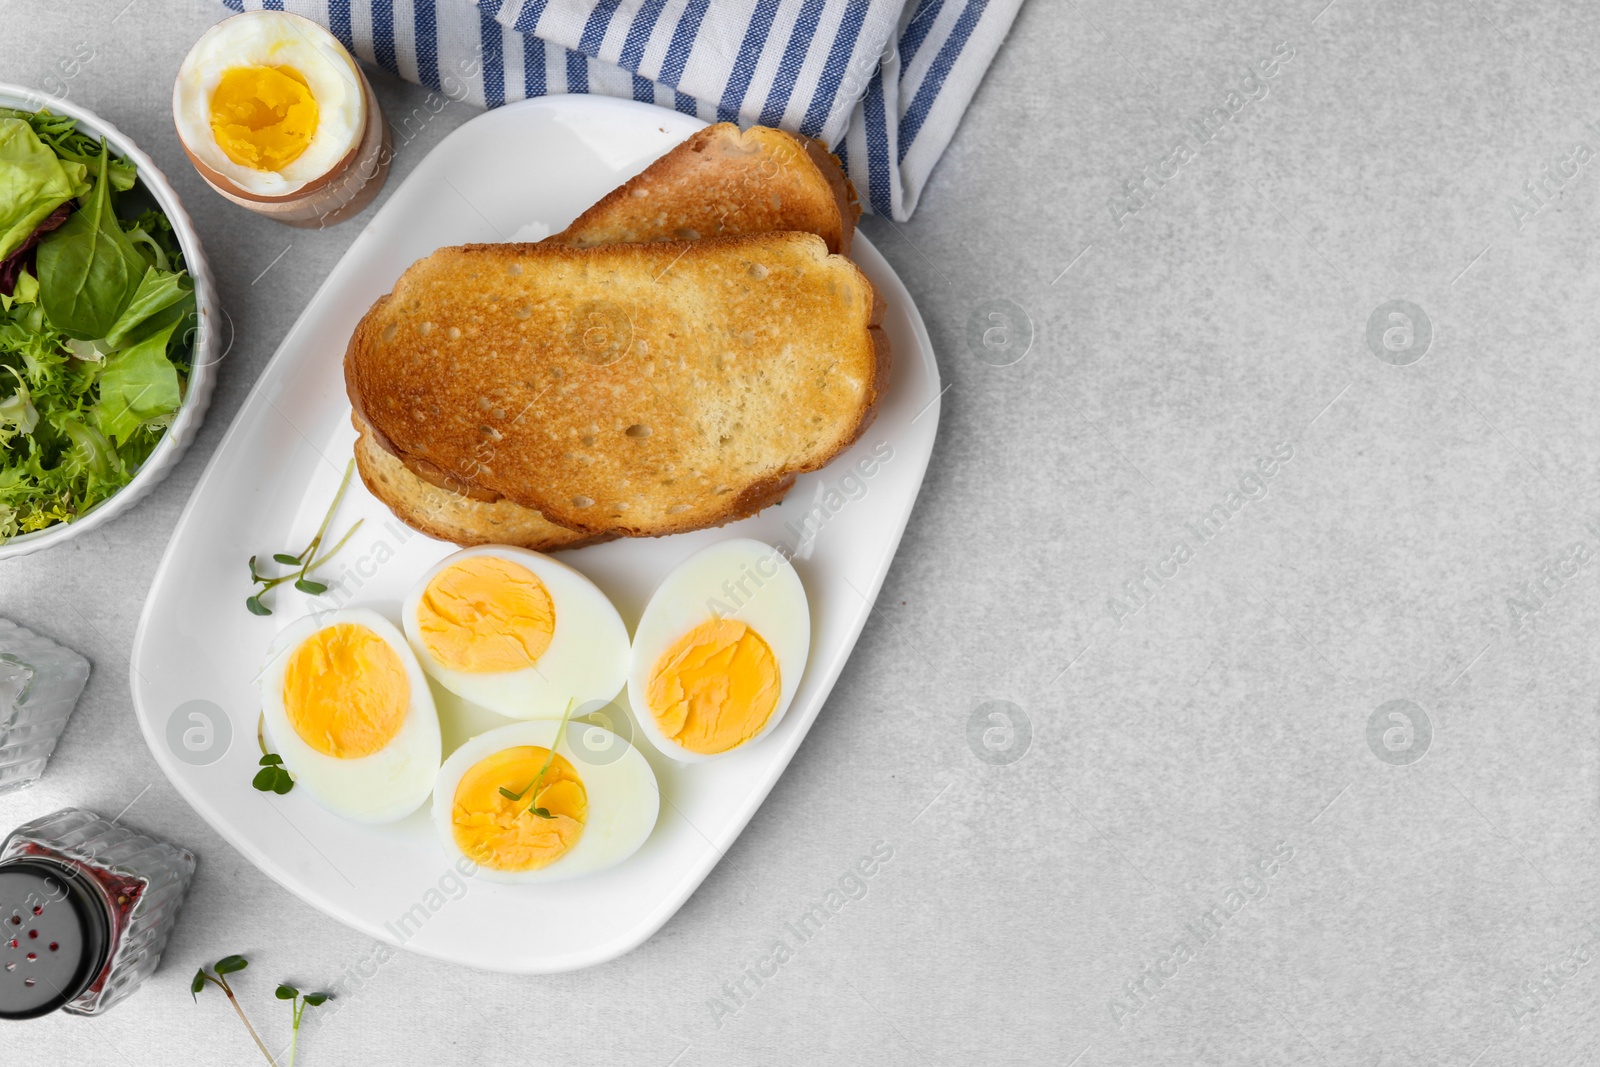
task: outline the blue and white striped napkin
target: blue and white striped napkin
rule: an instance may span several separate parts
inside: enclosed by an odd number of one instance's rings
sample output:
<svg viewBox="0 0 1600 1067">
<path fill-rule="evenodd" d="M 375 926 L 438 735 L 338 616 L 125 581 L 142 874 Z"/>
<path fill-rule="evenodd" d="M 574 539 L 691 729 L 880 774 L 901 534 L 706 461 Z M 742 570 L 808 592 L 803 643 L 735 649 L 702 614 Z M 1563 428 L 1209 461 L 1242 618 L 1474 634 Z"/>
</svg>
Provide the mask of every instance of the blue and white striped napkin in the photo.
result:
<svg viewBox="0 0 1600 1067">
<path fill-rule="evenodd" d="M 475 0 L 222 0 L 229 8 L 290 10 L 327 26 L 356 56 L 451 98 L 489 107 L 559 92 L 592 92 L 652 102 L 711 120 L 774 125 L 823 139 L 840 155 L 865 204 L 875 213 L 903 220 L 913 212 L 923 189 L 1023 0 Z"/>
</svg>

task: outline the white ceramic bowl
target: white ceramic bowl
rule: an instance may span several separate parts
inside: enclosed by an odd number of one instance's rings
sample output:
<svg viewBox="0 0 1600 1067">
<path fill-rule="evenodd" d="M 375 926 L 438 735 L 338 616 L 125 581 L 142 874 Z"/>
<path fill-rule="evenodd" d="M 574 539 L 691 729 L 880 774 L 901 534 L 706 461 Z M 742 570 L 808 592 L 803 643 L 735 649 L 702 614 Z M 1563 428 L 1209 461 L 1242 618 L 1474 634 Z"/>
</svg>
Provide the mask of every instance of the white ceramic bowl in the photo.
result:
<svg viewBox="0 0 1600 1067">
<path fill-rule="evenodd" d="M 170 220 L 194 283 L 197 311 L 197 330 L 186 396 L 170 428 L 127 486 L 74 520 L 15 537 L 0 544 L 0 560 L 21 556 L 62 543 L 108 522 L 132 507 L 171 471 L 196 434 L 211 399 L 219 353 L 220 309 L 217 302 L 215 285 L 193 224 L 163 173 L 133 141 L 99 116 L 70 102 L 17 85 L 0 83 L 0 107 L 36 111 L 42 109 L 77 119 L 79 129 L 94 136 L 104 136 L 112 151 L 135 163 L 139 181 Z"/>
</svg>

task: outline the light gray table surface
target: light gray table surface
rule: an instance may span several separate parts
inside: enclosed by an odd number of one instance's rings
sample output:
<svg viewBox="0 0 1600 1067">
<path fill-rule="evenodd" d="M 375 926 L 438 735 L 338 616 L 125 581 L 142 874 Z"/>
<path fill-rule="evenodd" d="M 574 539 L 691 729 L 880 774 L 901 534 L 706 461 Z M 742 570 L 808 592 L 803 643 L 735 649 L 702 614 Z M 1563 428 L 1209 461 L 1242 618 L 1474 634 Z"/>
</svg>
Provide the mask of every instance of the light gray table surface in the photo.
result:
<svg viewBox="0 0 1600 1067">
<path fill-rule="evenodd" d="M 552 977 L 513 979 L 402 954 L 301 1036 L 300 1063 L 752 1064 L 756 1063 L 1566 1065 L 1600 1060 L 1600 821 L 1600 374 L 1600 268 L 1591 249 L 1600 233 L 1600 9 L 1575 2 L 1320 0 L 1287 3 L 1035 0 L 1025 8 L 910 223 L 863 222 L 919 301 L 949 386 L 927 481 L 875 613 L 809 738 L 748 829 L 679 914 L 643 947 L 603 967 Z M 60 549 L 0 565 L 0 612 L 87 653 L 96 671 L 43 783 L 0 800 L 4 827 L 68 803 L 94 807 L 197 850 L 200 871 L 161 970 L 138 995 L 99 1020 L 58 1017 L 4 1027 L 1 1062 L 244 1065 L 257 1056 L 220 996 L 185 999 L 195 967 L 232 951 L 251 957 L 240 994 L 274 1045 L 288 1036 L 273 982 L 332 983 L 373 946 L 257 872 L 178 797 L 147 752 L 130 705 L 127 656 L 141 604 L 178 514 L 248 388 L 363 222 L 321 232 L 288 231 L 223 202 L 185 165 L 169 118 L 170 81 L 186 49 L 224 9 L 204 0 L 0 0 L 0 79 L 65 91 L 133 136 L 171 176 L 201 232 L 237 334 L 203 432 L 174 474 L 133 513 Z M 774 976 L 727 991 L 876 844 L 893 856 Z M 453 103 L 398 152 L 391 189 L 473 109 Z M 1014 732 L 1002 728 L 972 741 L 973 713 L 990 700 L 1016 705 Z M 374 76 L 391 115 L 423 104 L 422 89 Z M 1202 145 L 1192 124 L 1216 107 L 1226 129 Z M 982 334 L 1009 300 L 1010 332 Z M 1245 76 L 1278 52 L 1270 80 Z"/>
</svg>

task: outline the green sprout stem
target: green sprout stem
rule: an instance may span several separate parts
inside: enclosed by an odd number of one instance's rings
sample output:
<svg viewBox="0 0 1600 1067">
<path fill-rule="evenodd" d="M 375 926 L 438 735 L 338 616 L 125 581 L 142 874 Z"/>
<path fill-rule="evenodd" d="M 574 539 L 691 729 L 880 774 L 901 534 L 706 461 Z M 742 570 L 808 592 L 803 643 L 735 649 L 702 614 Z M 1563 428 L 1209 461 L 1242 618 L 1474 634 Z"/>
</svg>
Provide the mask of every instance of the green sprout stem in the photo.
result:
<svg viewBox="0 0 1600 1067">
<path fill-rule="evenodd" d="M 291 1001 L 292 1013 L 292 1031 L 286 1067 L 293 1067 L 297 1049 L 298 1034 L 305 1008 L 319 1006 L 331 998 L 332 994 L 317 992 L 302 995 L 295 987 L 285 984 L 280 984 L 275 993 L 277 999 Z"/>
<path fill-rule="evenodd" d="M 263 586 L 262 593 L 284 582 L 293 581 L 297 583 L 306 579 L 310 572 L 328 561 L 345 545 L 365 520 L 358 520 L 329 551 L 318 558 L 304 565 L 300 571 L 285 575 L 275 577 L 257 576 L 257 582 Z"/>
<path fill-rule="evenodd" d="M 286 1067 L 293 1067 L 295 1060 L 297 1049 L 298 1034 L 304 1009 L 304 1002 L 297 1000 L 293 1008 L 293 1017 L 291 1039 Z"/>
<path fill-rule="evenodd" d="M 353 458 L 347 466 L 337 491 L 318 529 L 305 549 L 294 555 L 283 552 L 273 554 L 272 561 L 298 568 L 284 575 L 270 576 L 259 573 L 256 568 L 257 556 L 250 557 L 248 564 L 252 582 L 261 587 L 245 601 L 247 608 L 255 615 L 271 615 L 271 611 L 260 598 L 284 582 L 293 582 L 297 589 L 312 595 L 319 595 L 327 591 L 327 585 L 312 579 L 310 575 L 340 551 L 365 521 L 358 519 L 334 545 L 331 549 L 319 556 L 316 551 L 322 544 L 332 520 L 350 483 L 355 466 Z"/>
<path fill-rule="evenodd" d="M 358 519 L 331 549 L 320 557 L 307 565 L 305 573 L 308 573 L 325 563 L 340 551 L 362 524 L 365 519 Z"/>
<path fill-rule="evenodd" d="M 202 968 L 197 974 L 190 991 L 196 994 L 206 981 L 215 985 L 223 991 L 258 1049 L 271 1067 L 276 1067 L 275 1061 L 246 1015 L 234 992 L 229 985 L 225 976 L 227 972 L 219 971 L 216 975 L 206 971 Z M 243 968 L 244 961 L 238 957 L 228 957 L 226 961 L 219 961 L 219 966 L 227 961 L 237 959 L 240 965 L 235 970 Z"/>
<path fill-rule="evenodd" d="M 552 764 L 569 719 L 575 700 L 569 699 L 554 739 L 547 753 L 547 757 L 533 781 L 519 793 L 513 793 L 504 787 L 500 787 L 499 793 L 514 802 L 519 802 L 525 796 L 531 795 L 530 799 L 534 802 L 527 810 L 538 817 L 546 819 L 555 818 L 545 809 L 537 806 L 539 787 Z"/>
<path fill-rule="evenodd" d="M 234 993 L 224 983 L 220 983 L 224 989 L 230 1002 L 256 1045 L 266 1059 L 269 1065 L 273 1064 L 272 1058 L 266 1047 L 246 1016 Z"/>
<path fill-rule="evenodd" d="M 344 473 L 337 491 L 326 513 L 322 522 L 311 541 L 298 558 L 305 559 L 310 559 L 320 544 L 350 482 L 356 461 L 352 458 Z M 304 569 L 300 575 L 304 577 Z"/>
</svg>

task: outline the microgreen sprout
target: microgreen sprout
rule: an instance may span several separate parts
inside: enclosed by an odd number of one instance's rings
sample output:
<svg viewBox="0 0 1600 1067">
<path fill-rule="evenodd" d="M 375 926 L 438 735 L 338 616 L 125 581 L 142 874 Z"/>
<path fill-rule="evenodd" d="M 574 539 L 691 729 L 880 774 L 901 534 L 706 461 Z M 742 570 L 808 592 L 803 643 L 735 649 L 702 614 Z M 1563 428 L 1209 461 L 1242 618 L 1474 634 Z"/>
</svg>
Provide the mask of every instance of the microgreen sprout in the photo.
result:
<svg viewBox="0 0 1600 1067">
<path fill-rule="evenodd" d="M 317 551 L 321 545 L 334 515 L 350 482 L 355 465 L 353 458 L 347 467 L 337 491 L 316 533 L 304 550 L 295 555 L 284 552 L 273 553 L 272 560 L 277 563 L 297 569 L 286 574 L 275 576 L 262 574 L 257 569 L 257 556 L 249 557 L 248 566 L 252 583 L 262 587 L 246 599 L 246 607 L 253 614 L 263 616 L 271 615 L 272 611 L 262 599 L 266 593 L 282 583 L 292 581 L 295 588 L 310 595 L 320 595 L 327 592 L 328 585 L 310 578 L 312 572 L 339 552 L 364 521 L 359 519 L 330 550 L 318 556 Z"/>
<path fill-rule="evenodd" d="M 209 973 L 204 967 L 198 969 L 191 983 L 192 998 L 197 1002 L 197 995 L 208 982 L 221 988 L 269 1065 L 275 1064 L 273 1058 L 245 1014 L 225 976 L 242 971 L 247 967 L 247 960 L 241 955 L 230 955 L 216 962 Z"/>
<path fill-rule="evenodd" d="M 302 994 L 293 986 L 280 983 L 275 992 L 276 999 L 293 1001 L 292 1009 L 293 1014 L 291 1042 L 285 1067 L 293 1067 L 296 1052 L 298 1033 L 305 1008 L 319 1006 L 331 998 L 332 994 L 321 992 Z"/>
<path fill-rule="evenodd" d="M 520 792 L 513 792 L 505 787 L 499 787 L 499 793 L 515 803 L 520 802 L 525 795 L 536 802 L 539 795 L 539 788 L 554 759 L 572 711 L 574 700 L 569 700 L 554 739 L 548 751 L 547 756 L 536 777 Z M 547 809 L 535 803 L 528 808 L 528 812 L 542 819 L 550 820 L 556 818 Z"/>
<path fill-rule="evenodd" d="M 259 769 L 252 779 L 252 786 L 259 791 L 284 795 L 294 788 L 294 779 L 283 763 L 281 756 L 268 750 L 264 734 L 264 711 L 258 718 L 257 739 L 262 755 L 258 762 Z"/>
<path fill-rule="evenodd" d="M 282 757 L 274 753 L 267 753 L 261 757 L 258 764 L 261 768 L 252 779 L 252 786 L 259 791 L 284 795 L 293 789 L 295 782 L 289 771 L 282 765 Z"/>
</svg>

